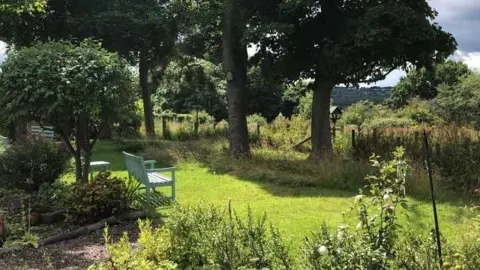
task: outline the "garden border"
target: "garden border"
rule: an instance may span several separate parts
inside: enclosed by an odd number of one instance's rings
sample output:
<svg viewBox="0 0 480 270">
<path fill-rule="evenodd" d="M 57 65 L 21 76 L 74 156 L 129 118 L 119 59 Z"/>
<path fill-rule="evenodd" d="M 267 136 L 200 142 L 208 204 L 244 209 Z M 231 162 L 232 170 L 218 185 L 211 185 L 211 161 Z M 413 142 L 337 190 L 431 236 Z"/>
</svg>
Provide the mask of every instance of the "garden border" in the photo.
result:
<svg viewBox="0 0 480 270">
<path fill-rule="evenodd" d="M 108 225 L 117 224 L 123 221 L 128 220 L 132 220 L 142 218 L 146 218 L 147 214 L 143 211 L 137 211 L 133 212 L 129 212 L 121 215 L 117 217 L 113 216 L 102 220 L 96 223 L 84 226 L 77 229 L 73 231 L 61 233 L 53 236 L 42 239 L 38 241 L 38 248 L 44 247 L 50 245 L 60 242 L 69 240 L 74 239 L 79 237 L 93 232 L 103 228 Z M 0 255 L 11 252 L 19 251 L 29 246 L 20 245 L 3 248 L 0 249 Z"/>
</svg>

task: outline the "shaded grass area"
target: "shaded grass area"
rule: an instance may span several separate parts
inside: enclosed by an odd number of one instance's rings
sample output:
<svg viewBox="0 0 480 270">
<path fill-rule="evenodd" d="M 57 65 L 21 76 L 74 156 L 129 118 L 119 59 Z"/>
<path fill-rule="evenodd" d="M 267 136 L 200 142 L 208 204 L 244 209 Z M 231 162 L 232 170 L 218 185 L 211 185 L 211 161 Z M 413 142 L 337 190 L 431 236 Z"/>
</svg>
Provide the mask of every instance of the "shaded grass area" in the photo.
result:
<svg viewBox="0 0 480 270">
<path fill-rule="evenodd" d="M 93 160 L 103 160 L 111 162 L 113 173 L 126 178 L 125 164 L 121 153 L 122 149 L 129 148 L 149 159 L 157 159 L 159 167 L 177 165 L 177 200 L 180 205 L 194 205 L 202 203 L 226 207 L 230 201 L 234 209 L 241 215 L 245 215 L 249 206 L 256 215 L 267 213 L 268 220 L 278 227 L 286 239 L 292 241 L 295 246 L 299 246 L 303 238 L 312 232 L 319 229 L 323 222 L 332 227 L 339 225 L 345 221 L 342 212 L 347 212 L 347 219 L 353 219 L 354 213 L 348 214 L 348 209 L 353 203 L 353 198 L 362 186 L 365 175 L 371 171 L 367 163 L 354 161 L 342 160 L 324 164 L 307 163 L 305 154 L 264 149 L 254 149 L 252 158 L 248 160 L 231 160 L 225 155 L 226 146 L 225 142 L 201 141 L 199 142 L 151 142 L 146 145 L 129 145 L 110 142 L 100 142 L 94 151 Z M 443 192 L 438 207 L 440 223 L 443 235 L 451 242 L 463 241 L 461 232 L 466 232 L 472 229 L 473 223 L 471 217 L 475 214 L 467 207 L 472 201 Z M 434 226 L 430 205 L 424 193 L 409 199 L 410 208 L 399 214 L 403 226 L 425 234 Z M 415 176 L 409 185 L 425 185 L 426 178 Z M 158 209 L 162 213 L 168 215 L 171 209 Z M 160 191 L 169 192 L 168 188 Z"/>
</svg>

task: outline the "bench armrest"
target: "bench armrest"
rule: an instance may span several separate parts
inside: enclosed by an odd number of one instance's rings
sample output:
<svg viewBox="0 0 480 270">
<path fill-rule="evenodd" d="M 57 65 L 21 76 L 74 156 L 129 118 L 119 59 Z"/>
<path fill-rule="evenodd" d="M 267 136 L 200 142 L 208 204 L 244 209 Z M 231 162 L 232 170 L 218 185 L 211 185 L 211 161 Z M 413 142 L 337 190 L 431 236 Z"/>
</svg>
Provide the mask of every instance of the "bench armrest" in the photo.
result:
<svg viewBox="0 0 480 270">
<path fill-rule="evenodd" d="M 147 172 L 156 172 L 167 171 L 171 171 L 173 172 L 177 169 L 174 167 L 169 167 L 171 168 L 167 168 L 151 169 L 147 169 Z"/>
<path fill-rule="evenodd" d="M 149 169 L 154 169 L 155 165 L 157 162 L 156 160 L 146 160 L 145 159 L 144 164 L 149 166 L 151 168 Z"/>
</svg>

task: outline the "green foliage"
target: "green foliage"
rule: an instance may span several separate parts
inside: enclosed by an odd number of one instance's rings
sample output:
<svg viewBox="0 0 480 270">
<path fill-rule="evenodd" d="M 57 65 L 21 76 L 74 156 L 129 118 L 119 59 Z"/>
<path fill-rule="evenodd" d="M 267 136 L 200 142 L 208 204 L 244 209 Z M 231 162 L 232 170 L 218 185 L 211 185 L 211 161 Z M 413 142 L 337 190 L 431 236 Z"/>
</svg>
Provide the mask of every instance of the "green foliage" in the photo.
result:
<svg viewBox="0 0 480 270">
<path fill-rule="evenodd" d="M 34 192 L 38 191 L 42 184 L 46 184 L 53 183 L 65 172 L 70 156 L 64 147 L 58 144 L 39 139 L 37 140 L 29 140 L 18 142 L 8 147 L 6 151 L 0 155 L 0 186 L 8 188 L 15 188 L 24 190 L 28 192 Z"/>
<path fill-rule="evenodd" d="M 433 102 L 429 101 L 421 100 L 418 98 L 414 98 L 409 101 L 408 105 L 407 105 L 402 108 L 398 110 L 396 114 L 400 117 L 407 117 L 419 124 L 428 124 L 426 125 L 438 124 L 442 122 L 439 116 L 435 112 L 435 108 Z"/>
<path fill-rule="evenodd" d="M 378 128 L 399 127 L 408 127 L 416 125 L 417 123 L 413 120 L 409 118 L 389 117 L 386 118 L 376 118 L 372 120 L 369 124 L 370 129 L 371 128 Z"/>
<path fill-rule="evenodd" d="M 21 210 L 19 214 L 15 214 L 11 213 L 7 214 L 6 218 L 2 218 L 2 226 L 7 226 L 2 228 L 2 233 L 6 232 L 6 239 L 1 239 L 4 235 L 0 235 L 0 247 L 22 246 L 27 247 L 38 247 L 39 236 L 33 232 L 32 227 L 34 224 L 30 224 L 30 217 L 32 213 L 29 206 L 22 205 Z"/>
<path fill-rule="evenodd" d="M 297 113 L 305 119 L 311 119 L 312 115 L 313 91 L 309 91 L 303 96 L 302 96 L 296 109 L 296 113 Z"/>
<path fill-rule="evenodd" d="M 102 264 L 104 268 L 91 268 L 99 269 L 124 269 L 128 266 L 138 269 L 287 269 L 293 269 L 294 262 L 289 253 L 288 247 L 284 244 L 277 229 L 267 225 L 265 216 L 260 219 L 255 218 L 249 209 L 246 220 L 244 220 L 231 211 L 227 213 L 212 206 L 206 207 L 201 205 L 196 207 L 176 207 L 174 214 L 164 227 L 152 229 L 148 221 L 139 223 L 140 229 L 139 243 L 143 248 L 132 252 L 125 235 L 117 244 L 108 244 L 107 247 L 111 256 L 109 263 Z M 141 268 L 147 265 L 151 268 Z M 110 243 L 108 236 L 106 243 Z"/>
<path fill-rule="evenodd" d="M 305 263 L 305 268 L 312 269 L 391 269 L 395 263 L 396 249 L 395 244 L 398 238 L 398 226 L 396 212 L 399 206 L 407 207 L 405 196 L 405 182 L 408 166 L 404 158 L 404 149 L 398 148 L 394 153 L 394 159 L 388 162 L 380 161 L 378 156 L 372 156 L 371 160 L 372 166 L 378 170 L 378 175 L 368 176 L 370 196 L 366 196 L 361 193 L 355 197 L 355 204 L 351 211 L 357 212 L 358 224 L 354 227 L 346 223 L 338 227 L 333 235 L 324 225 L 322 231 L 311 238 L 307 238 L 304 249 Z"/>
<path fill-rule="evenodd" d="M 140 221 L 139 219 L 138 224 L 140 231 L 137 241 L 142 247 L 141 249 L 133 250 L 127 234 L 125 232 L 117 243 L 113 243 L 109 234 L 108 227 L 104 229 L 104 234 L 107 251 L 110 255 L 108 262 L 101 263 L 92 265 L 87 269 L 92 270 L 106 270 L 129 269 L 147 270 L 154 269 L 162 270 L 177 269 L 177 265 L 169 261 L 166 255 L 168 250 L 170 247 L 168 239 L 169 235 L 168 230 L 161 228 L 152 228 L 150 221 Z"/>
<path fill-rule="evenodd" d="M 441 85 L 453 86 L 460 82 L 464 77 L 473 73 L 466 64 L 450 60 L 445 61 L 445 62 L 437 64 L 431 69 L 422 68 L 415 70 L 409 72 L 407 76 L 401 78 L 399 82 L 392 90 L 389 98 L 387 102 L 391 108 L 399 108 L 408 104 L 410 99 L 417 97 L 424 100 L 429 100 L 435 98 L 437 95 L 437 87 Z"/>
<path fill-rule="evenodd" d="M 32 206 L 32 210 L 38 213 L 44 213 L 51 212 L 64 209 L 67 204 L 68 199 L 68 187 L 63 182 L 58 181 L 53 183 L 45 183 L 41 185 L 34 199 L 34 203 Z"/>
<path fill-rule="evenodd" d="M 47 1 L 45 0 L 3 0 L 1 4 L 0 5 L 0 12 L 14 12 L 18 14 L 25 13 L 23 12 L 31 14 L 39 12 L 40 13 L 45 12 L 46 4 L 47 6 Z"/>
<path fill-rule="evenodd" d="M 295 112 L 303 96 L 305 96 L 308 91 L 310 86 L 308 82 L 304 80 L 298 80 L 287 86 L 283 94 L 282 99 L 283 104 L 281 113 L 288 117 L 292 116 Z"/>
<path fill-rule="evenodd" d="M 370 2 L 366 4 L 362 2 L 337 1 L 326 4 L 316 1 L 291 1 L 281 6 L 281 16 L 275 18 L 275 24 L 270 25 L 270 32 L 279 31 L 278 35 L 263 35 L 260 40 L 261 54 L 270 56 L 274 61 L 271 65 L 283 70 L 282 74 L 289 78 L 298 79 L 299 75 L 308 78 L 316 78 L 316 86 L 328 83 L 333 86 L 340 83 L 355 84 L 366 80 L 371 81 L 381 80 L 391 69 L 406 67 L 406 63 L 417 65 L 426 64 L 434 59 L 442 59 L 455 51 L 456 43 L 451 34 L 445 32 L 432 21 L 437 15 L 426 0 L 412 2 Z M 386 23 L 385 17 L 391 18 Z M 312 36 L 313 30 L 318 34 Z"/>
<path fill-rule="evenodd" d="M 113 125 L 113 130 L 116 135 L 120 137 L 138 137 L 140 133 L 140 129 L 142 125 L 143 116 L 136 111 L 128 110 L 120 116 L 118 121 Z"/>
<path fill-rule="evenodd" d="M 265 118 L 260 114 L 252 114 L 247 116 L 247 124 L 251 124 L 266 125 L 267 123 L 267 119 Z"/>
<path fill-rule="evenodd" d="M 157 96 L 159 107 L 157 110 L 162 112 L 171 110 L 177 113 L 185 114 L 195 110 L 203 110 L 217 119 L 222 119 L 226 118 L 226 89 L 223 72 L 219 66 L 204 60 L 197 60 L 185 64 L 181 62 L 171 62 L 165 71 L 164 77 L 158 91 Z"/>
<path fill-rule="evenodd" d="M 282 102 L 282 96 L 284 89 L 281 81 L 277 80 L 268 74 L 263 74 L 261 68 L 257 66 L 255 66 L 249 69 L 247 76 L 248 81 L 247 86 L 249 96 L 249 100 L 247 108 L 248 114 L 260 114 L 266 118 L 269 121 L 273 120 L 278 114 L 283 105 Z"/>
<path fill-rule="evenodd" d="M 123 102 L 127 100 L 128 90 L 130 86 L 130 73 L 125 62 L 119 59 L 117 55 L 107 52 L 91 41 L 86 41 L 77 46 L 66 42 L 38 44 L 32 47 L 18 50 L 10 53 L 7 59 L 2 65 L 0 89 L 2 93 L 1 103 L 3 112 L 9 114 L 12 121 L 20 117 L 33 118 L 52 121 L 56 123 L 64 118 L 75 117 L 85 114 L 89 115 L 92 121 L 99 121 L 108 116 L 110 111 L 117 111 L 122 108 Z M 23 89 L 20 93 L 18 89 Z"/>
<path fill-rule="evenodd" d="M 131 197 L 126 187 L 126 179 L 111 177 L 109 173 L 101 173 L 95 177 L 95 179 L 87 183 L 76 183 L 71 186 L 68 196 L 67 206 L 68 210 L 67 215 L 68 220 L 75 223 L 83 224 L 96 222 L 102 219 L 124 213 L 127 210 L 131 203 Z"/>
<path fill-rule="evenodd" d="M 375 116 L 376 110 L 374 110 L 374 104 L 369 101 L 360 101 L 348 107 L 344 110 L 341 118 L 339 122 L 340 125 L 353 125 L 360 129 Z"/>
<path fill-rule="evenodd" d="M 88 175 L 89 160 L 99 132 L 107 122 L 116 120 L 129 105 L 133 104 L 135 96 L 131 92 L 132 88 L 131 73 L 125 61 L 120 59 L 117 54 L 110 53 L 101 48 L 99 44 L 86 40 L 77 46 L 67 42 L 58 42 L 38 43 L 31 47 L 20 49 L 11 53 L 1 67 L 0 80 L 0 104 L 3 117 L 7 117 L 8 121 L 24 120 L 47 121 L 55 126 L 55 131 L 59 133 L 78 163 L 83 165 L 83 170 L 79 170 L 82 166 L 76 166 L 76 175 L 78 179 L 86 179 Z M 70 142 L 71 134 L 75 139 L 76 150 Z M 79 155 L 81 150 L 84 154 L 83 164 Z"/>
<path fill-rule="evenodd" d="M 471 124 L 472 123 L 478 126 L 480 124 L 480 120 L 478 116 L 480 112 L 480 74 L 474 74 L 462 79 L 458 84 L 453 86 L 443 85 L 439 86 L 438 91 L 439 93 L 436 103 L 439 108 L 440 114 L 448 121 Z"/>
</svg>

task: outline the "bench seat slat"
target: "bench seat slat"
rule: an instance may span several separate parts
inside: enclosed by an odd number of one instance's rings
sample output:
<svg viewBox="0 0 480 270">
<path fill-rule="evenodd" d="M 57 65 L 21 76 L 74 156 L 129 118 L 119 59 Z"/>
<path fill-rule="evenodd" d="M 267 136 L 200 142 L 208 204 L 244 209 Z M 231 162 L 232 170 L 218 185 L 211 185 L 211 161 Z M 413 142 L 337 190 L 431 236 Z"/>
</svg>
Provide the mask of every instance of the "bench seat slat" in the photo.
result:
<svg viewBox="0 0 480 270">
<path fill-rule="evenodd" d="M 170 185 L 171 179 L 160 174 L 155 172 L 149 172 L 148 174 L 147 172 L 149 182 L 155 185 L 159 185 L 163 184 Z"/>
</svg>

